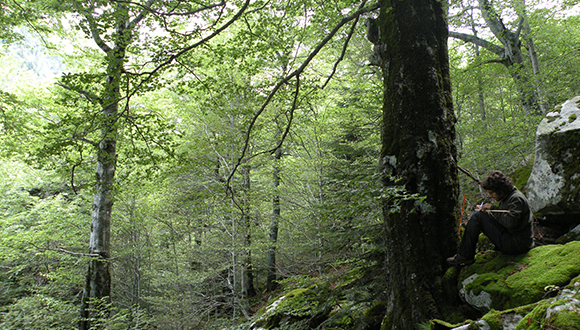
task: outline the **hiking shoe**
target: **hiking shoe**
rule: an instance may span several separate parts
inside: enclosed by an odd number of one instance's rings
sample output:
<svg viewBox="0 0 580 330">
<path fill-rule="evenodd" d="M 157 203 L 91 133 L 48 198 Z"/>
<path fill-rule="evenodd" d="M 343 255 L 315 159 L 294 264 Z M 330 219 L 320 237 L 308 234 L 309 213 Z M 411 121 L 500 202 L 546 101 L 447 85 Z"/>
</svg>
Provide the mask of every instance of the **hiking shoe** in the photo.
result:
<svg viewBox="0 0 580 330">
<path fill-rule="evenodd" d="M 457 266 L 470 265 L 474 263 L 474 259 L 472 258 L 466 258 L 458 254 L 455 255 L 455 256 L 447 258 L 446 260 L 449 265 L 453 266 Z"/>
</svg>

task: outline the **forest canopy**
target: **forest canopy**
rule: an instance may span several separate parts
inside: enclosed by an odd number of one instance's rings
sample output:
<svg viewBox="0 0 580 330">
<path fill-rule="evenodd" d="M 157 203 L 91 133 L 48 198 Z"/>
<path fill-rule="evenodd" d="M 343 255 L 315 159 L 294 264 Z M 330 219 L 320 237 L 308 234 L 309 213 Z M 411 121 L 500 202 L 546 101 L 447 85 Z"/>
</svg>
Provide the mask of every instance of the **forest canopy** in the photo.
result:
<svg viewBox="0 0 580 330">
<path fill-rule="evenodd" d="M 422 199 L 399 186 L 382 187 L 379 170 L 385 77 L 376 62 L 384 52 L 374 35 L 380 6 L 374 1 L 88 1 L 0 1 L 1 46 L 0 113 L 0 323 L 4 329 L 149 329 L 242 329 L 257 310 L 277 290 L 318 277 L 342 276 L 349 269 L 378 267 L 384 251 L 384 229 L 380 199 L 399 201 Z M 580 6 L 571 0 L 445 1 L 449 31 L 448 52 L 456 135 L 457 164 L 480 178 L 495 168 L 508 173 L 529 173 L 533 162 L 535 131 L 545 111 L 580 93 Z M 484 196 L 472 179 L 459 173 L 460 193 L 473 201 Z"/>
</svg>

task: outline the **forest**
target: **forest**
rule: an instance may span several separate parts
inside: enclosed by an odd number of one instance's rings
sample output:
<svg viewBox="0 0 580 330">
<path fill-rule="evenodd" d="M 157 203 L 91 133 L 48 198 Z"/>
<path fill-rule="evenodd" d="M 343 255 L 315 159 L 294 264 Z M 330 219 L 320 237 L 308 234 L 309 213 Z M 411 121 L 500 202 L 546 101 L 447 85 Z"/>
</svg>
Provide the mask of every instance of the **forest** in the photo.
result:
<svg viewBox="0 0 580 330">
<path fill-rule="evenodd" d="M 259 310 L 278 295 L 325 279 L 333 283 L 361 274 L 341 297 L 328 299 L 371 303 L 380 297 L 395 302 L 396 329 L 428 320 L 432 312 L 424 305 L 406 305 L 414 297 L 401 293 L 409 283 L 420 287 L 438 303 L 446 300 L 427 284 L 445 271 L 444 259 L 458 243 L 457 230 L 462 200 L 472 206 L 486 198 L 485 193 L 460 167 L 480 179 L 495 168 L 509 174 L 522 190 L 533 165 L 536 128 L 547 111 L 580 93 L 580 5 L 575 0 L 361 0 L 268 0 L 89 0 L 0 0 L 0 135 L 0 329 L 249 329 Z M 437 208 L 419 215 L 410 209 L 419 205 Z M 412 98 L 404 90 L 408 79 L 415 79 Z M 420 179 L 426 176 L 440 185 L 425 187 Z M 321 322 L 318 329 L 338 329 Z M 436 223 L 425 220 L 436 212 Z M 290 325 L 283 329 L 309 329 Z"/>
</svg>

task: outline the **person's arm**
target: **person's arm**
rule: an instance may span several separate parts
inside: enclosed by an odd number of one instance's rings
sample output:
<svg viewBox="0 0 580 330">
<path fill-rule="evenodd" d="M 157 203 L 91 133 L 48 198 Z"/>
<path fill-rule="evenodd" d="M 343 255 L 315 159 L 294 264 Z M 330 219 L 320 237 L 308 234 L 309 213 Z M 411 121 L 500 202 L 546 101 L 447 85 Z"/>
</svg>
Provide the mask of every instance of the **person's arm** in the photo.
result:
<svg viewBox="0 0 580 330">
<path fill-rule="evenodd" d="M 496 206 L 491 205 L 489 209 L 492 213 L 492 214 L 499 223 L 508 229 L 513 229 L 518 227 L 520 223 L 525 206 L 525 202 L 521 198 L 517 197 L 511 197 L 507 202 L 507 207 L 503 208 Z M 493 212 L 493 210 L 505 210 L 509 212 Z"/>
</svg>

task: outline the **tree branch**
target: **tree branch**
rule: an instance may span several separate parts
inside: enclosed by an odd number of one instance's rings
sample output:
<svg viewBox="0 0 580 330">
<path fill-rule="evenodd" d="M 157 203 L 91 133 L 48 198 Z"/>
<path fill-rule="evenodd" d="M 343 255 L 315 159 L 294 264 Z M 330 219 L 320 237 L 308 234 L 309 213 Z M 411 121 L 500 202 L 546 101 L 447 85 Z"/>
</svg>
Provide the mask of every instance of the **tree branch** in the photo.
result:
<svg viewBox="0 0 580 330">
<path fill-rule="evenodd" d="M 56 86 L 57 85 L 67 90 L 76 92 L 80 94 L 89 100 L 95 101 L 101 105 L 102 105 L 102 99 L 94 95 L 87 91 L 79 89 L 76 89 L 70 86 L 64 84 L 60 82 L 56 82 Z"/>
<path fill-rule="evenodd" d="M 289 112 L 290 112 L 290 117 L 287 124 L 282 136 L 279 142 L 276 147 L 272 149 L 267 151 L 267 153 L 273 154 L 274 153 L 279 149 L 281 148 L 290 130 L 292 123 L 295 110 L 297 107 L 297 101 L 299 93 L 300 83 L 299 76 L 297 76 L 296 79 L 296 88 L 294 94 L 293 103 L 291 108 Z"/>
<path fill-rule="evenodd" d="M 134 88 L 134 92 L 131 94 L 135 94 L 145 82 L 149 81 L 153 76 L 163 68 L 168 65 L 181 56 L 186 53 L 193 49 L 198 47 L 206 43 L 213 38 L 222 32 L 228 27 L 232 24 L 243 14 L 250 4 L 250 0 L 246 0 L 244 4 L 236 14 L 227 22 L 208 36 L 197 42 L 189 46 L 183 48 L 178 52 L 172 55 L 166 60 L 161 63 L 156 67 L 152 71 L 141 74 L 147 76 Z"/>
<path fill-rule="evenodd" d="M 458 165 L 457 164 L 458 169 L 465 174 L 470 178 L 476 182 L 476 183 L 481 184 L 481 181 L 471 173 L 471 172 L 464 168 Z"/>
<path fill-rule="evenodd" d="M 27 12 L 27 10 L 22 7 L 17 1 L 13 1 L 12 3 L 17 7 L 20 9 L 21 15 L 29 26 L 36 32 L 42 41 L 42 42 L 47 49 L 51 48 L 49 44 L 45 39 L 43 34 L 38 30 L 37 26 L 33 24 L 34 23 L 29 20 L 28 15 L 23 14 Z"/>
<path fill-rule="evenodd" d="M 136 27 L 139 22 L 146 16 L 147 12 L 151 12 L 151 6 L 157 1 L 155 0 L 149 0 L 147 4 L 145 5 L 140 5 L 144 8 L 143 9 L 135 18 L 130 21 L 126 28 L 130 30 L 131 30 Z"/>
<path fill-rule="evenodd" d="M 463 33 L 450 31 L 448 36 L 467 42 L 477 45 L 486 49 L 502 58 L 504 57 L 505 51 L 503 47 L 500 47 L 486 40 L 480 38 L 476 36 Z"/>
<path fill-rule="evenodd" d="M 243 148 L 240 156 L 227 180 L 227 185 L 229 188 L 229 184 L 234 174 L 244 158 L 248 148 L 251 132 L 261 114 L 262 114 L 275 95 L 282 86 L 288 83 L 291 79 L 300 75 L 320 51 L 335 35 L 344 25 L 353 20 L 358 18 L 363 14 L 375 10 L 379 8 L 379 4 L 377 2 L 376 4 L 362 8 L 350 15 L 342 19 L 318 45 L 309 55 L 303 63 L 295 70 L 282 79 L 275 85 L 258 111 L 254 116 L 251 121 L 247 131 Z"/>
<path fill-rule="evenodd" d="M 507 29 L 501 20 L 499 16 L 488 0 L 479 0 L 479 6 L 485 21 L 488 26 L 494 35 L 501 41 L 505 36 Z"/>
<path fill-rule="evenodd" d="M 331 73 L 321 88 L 323 90 L 330 81 L 334 75 L 338 66 L 338 65 L 344 58 L 344 56 L 348 47 L 348 45 L 355 31 L 355 29 L 357 25 L 360 18 L 360 16 L 358 16 L 354 21 L 348 34 L 343 46 L 341 53 L 339 57 L 335 62 Z M 367 1 L 363 1 L 359 8 L 363 8 Z"/>
<path fill-rule="evenodd" d="M 79 2 L 73 0 L 73 5 L 85 18 L 89 24 L 90 33 L 97 46 L 107 54 L 111 52 L 112 48 L 108 45 L 104 41 L 99 34 L 97 25 L 90 12 L 86 9 L 82 7 Z M 91 10 L 95 8 L 91 6 Z"/>
<path fill-rule="evenodd" d="M 91 257 L 102 257 L 98 254 L 91 254 L 75 252 L 69 251 L 59 247 L 55 250 L 52 251 L 58 251 L 67 254 L 76 256 Z M 53 250 L 51 249 L 46 249 L 49 250 Z"/>
<path fill-rule="evenodd" d="M 118 0 L 120 1 L 112 1 L 114 2 L 132 5 L 140 7 L 144 10 L 141 12 L 145 15 L 146 12 L 161 16 L 187 16 L 194 15 L 203 11 L 226 5 L 226 1 L 221 1 L 218 3 L 207 5 L 202 6 L 199 8 L 190 11 L 177 13 L 175 12 L 160 12 L 156 11 L 151 8 L 152 6 L 157 0 L 149 0 L 148 4 L 143 4 L 131 1 Z M 177 8 L 179 5 L 178 3 L 173 9 Z"/>
</svg>

